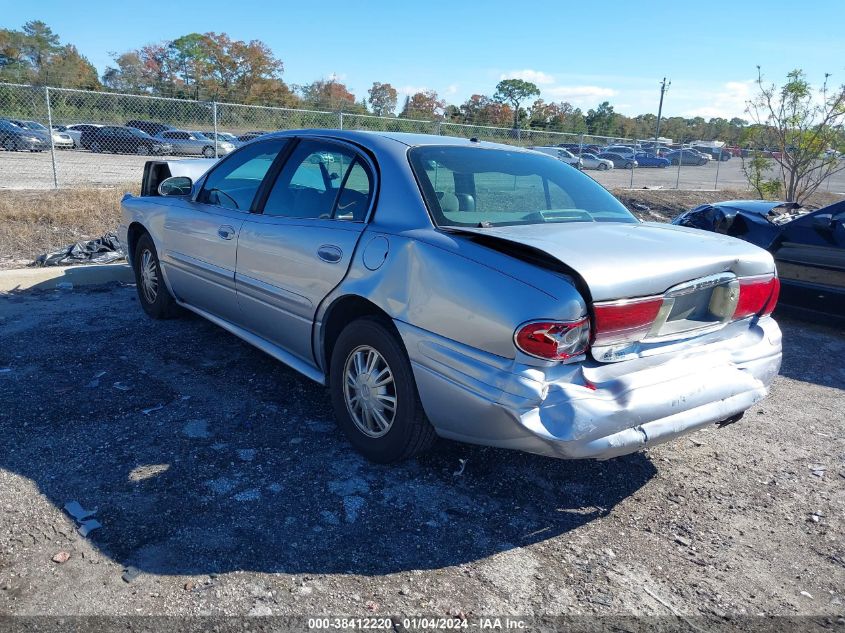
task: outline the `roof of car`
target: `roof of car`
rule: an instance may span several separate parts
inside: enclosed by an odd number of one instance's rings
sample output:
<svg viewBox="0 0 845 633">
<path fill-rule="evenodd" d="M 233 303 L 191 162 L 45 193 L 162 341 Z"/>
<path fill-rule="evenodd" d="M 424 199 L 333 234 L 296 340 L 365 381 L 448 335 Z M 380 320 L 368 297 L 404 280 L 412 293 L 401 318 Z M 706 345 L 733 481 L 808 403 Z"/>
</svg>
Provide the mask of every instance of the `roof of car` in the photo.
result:
<svg viewBox="0 0 845 633">
<path fill-rule="evenodd" d="M 427 134 L 396 132 L 355 130 L 323 129 L 301 129 L 270 133 L 274 136 L 329 136 L 365 144 L 377 138 L 390 140 L 410 147 L 440 145 L 473 146 L 481 146 L 485 147 L 524 151 L 524 148 L 510 145 L 458 137 Z"/>
</svg>

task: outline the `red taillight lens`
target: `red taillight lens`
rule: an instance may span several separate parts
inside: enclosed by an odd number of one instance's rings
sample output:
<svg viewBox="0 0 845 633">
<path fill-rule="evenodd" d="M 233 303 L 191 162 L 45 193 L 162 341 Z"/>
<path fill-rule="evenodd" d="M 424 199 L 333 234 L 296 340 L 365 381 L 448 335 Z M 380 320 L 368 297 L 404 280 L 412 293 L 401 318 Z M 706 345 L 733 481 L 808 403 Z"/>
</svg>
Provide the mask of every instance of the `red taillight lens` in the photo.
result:
<svg viewBox="0 0 845 633">
<path fill-rule="evenodd" d="M 739 279 L 740 288 L 739 297 L 732 319 L 740 319 L 755 315 L 769 315 L 774 309 L 778 299 L 780 288 L 779 279 L 775 275 L 761 278 Z"/>
<path fill-rule="evenodd" d="M 644 299 L 635 299 L 594 305 L 595 319 L 595 335 L 594 344 L 603 345 L 640 340 L 649 332 L 663 303 L 663 297 L 652 297 Z"/>
<path fill-rule="evenodd" d="M 589 345 L 590 325 L 589 319 L 585 318 L 576 322 L 540 321 L 527 323 L 518 328 L 514 337 L 515 344 L 519 349 L 527 354 L 544 359 L 556 361 L 565 360 L 583 354 Z"/>
</svg>

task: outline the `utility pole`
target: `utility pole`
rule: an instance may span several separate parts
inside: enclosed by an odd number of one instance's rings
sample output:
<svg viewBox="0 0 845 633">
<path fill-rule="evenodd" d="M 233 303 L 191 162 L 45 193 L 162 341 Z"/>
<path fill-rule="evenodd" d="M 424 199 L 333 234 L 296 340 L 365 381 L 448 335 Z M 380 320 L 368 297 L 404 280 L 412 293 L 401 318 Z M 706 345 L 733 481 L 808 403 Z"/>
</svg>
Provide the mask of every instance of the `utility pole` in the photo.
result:
<svg viewBox="0 0 845 633">
<path fill-rule="evenodd" d="M 671 84 L 671 80 L 667 81 L 665 77 L 661 83 L 660 98 L 657 119 L 655 136 L 654 143 L 654 151 L 657 151 L 658 140 L 659 136 L 661 119 L 662 115 L 662 108 L 664 96 L 665 93 L 668 89 Z"/>
</svg>

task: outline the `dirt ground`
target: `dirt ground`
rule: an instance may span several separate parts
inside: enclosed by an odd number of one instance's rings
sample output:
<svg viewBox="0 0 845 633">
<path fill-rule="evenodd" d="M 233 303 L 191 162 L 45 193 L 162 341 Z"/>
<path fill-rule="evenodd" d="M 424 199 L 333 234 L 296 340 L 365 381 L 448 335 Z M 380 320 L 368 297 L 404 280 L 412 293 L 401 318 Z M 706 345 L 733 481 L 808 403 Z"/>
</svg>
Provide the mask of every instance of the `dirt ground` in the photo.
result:
<svg viewBox="0 0 845 633">
<path fill-rule="evenodd" d="M 770 396 L 734 425 L 707 430 L 635 455 L 604 462 L 569 462 L 442 441 L 424 457 L 394 466 L 374 466 L 356 455 L 334 426 L 326 391 L 213 325 L 194 316 L 158 323 L 143 316 L 132 286 L 0 296 L 0 605 L 0 614 L 195 615 L 399 615 L 610 614 L 707 616 L 719 620 L 758 614 L 829 616 L 834 627 L 845 597 L 845 332 L 784 319 L 784 365 Z M 75 500 L 102 525 L 83 538 L 63 507 Z"/>
</svg>

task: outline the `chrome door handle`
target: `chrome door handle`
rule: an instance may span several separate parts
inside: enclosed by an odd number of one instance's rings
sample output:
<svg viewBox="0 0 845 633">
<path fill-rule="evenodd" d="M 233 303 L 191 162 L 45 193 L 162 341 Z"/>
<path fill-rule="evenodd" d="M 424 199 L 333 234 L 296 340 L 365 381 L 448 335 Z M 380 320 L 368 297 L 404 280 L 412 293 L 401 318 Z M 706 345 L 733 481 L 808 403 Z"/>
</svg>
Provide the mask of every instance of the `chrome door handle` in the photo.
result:
<svg viewBox="0 0 845 633">
<path fill-rule="evenodd" d="M 330 263 L 335 263 L 341 260 L 342 256 L 342 250 L 337 246 L 328 244 L 324 244 L 318 248 L 317 255 L 323 261 Z"/>
<path fill-rule="evenodd" d="M 225 240 L 229 240 L 233 238 L 235 233 L 234 227 L 227 225 L 219 227 L 217 232 L 220 237 Z"/>
</svg>

